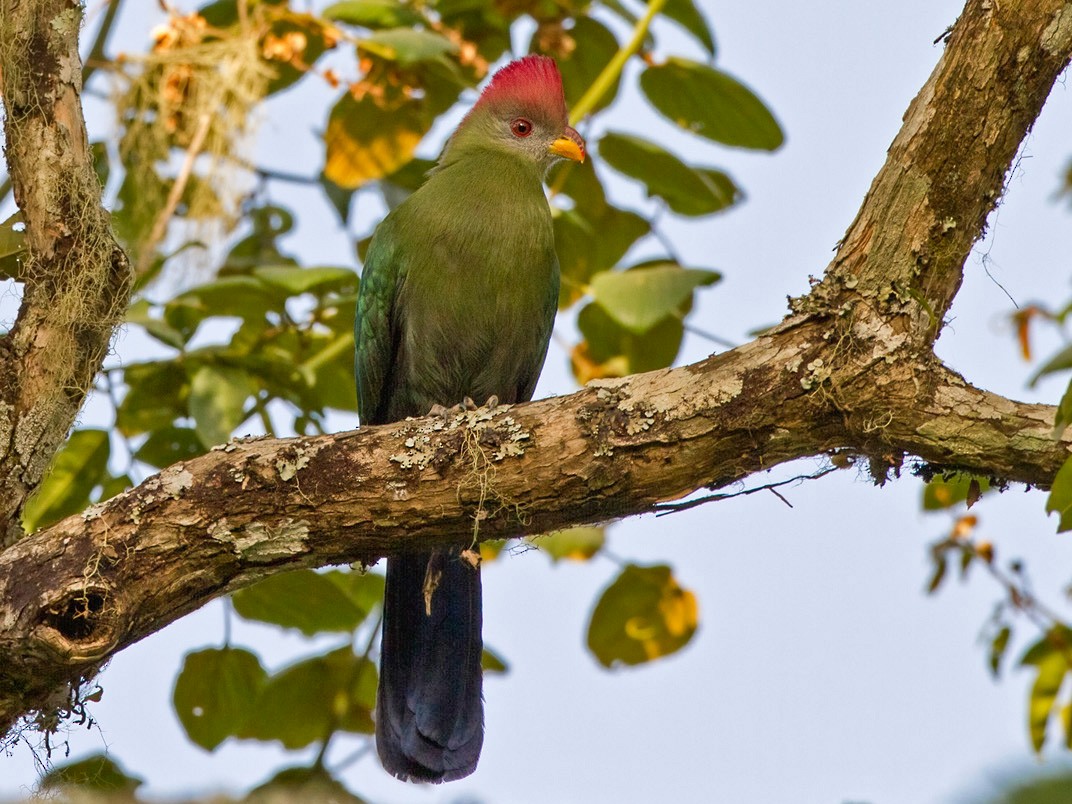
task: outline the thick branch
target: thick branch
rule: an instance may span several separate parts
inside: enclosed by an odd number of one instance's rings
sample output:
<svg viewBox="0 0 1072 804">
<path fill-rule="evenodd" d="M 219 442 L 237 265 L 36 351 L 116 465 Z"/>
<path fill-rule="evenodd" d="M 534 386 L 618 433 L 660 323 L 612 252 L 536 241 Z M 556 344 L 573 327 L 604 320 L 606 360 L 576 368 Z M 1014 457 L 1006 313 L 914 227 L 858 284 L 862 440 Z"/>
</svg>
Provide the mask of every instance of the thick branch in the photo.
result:
<svg viewBox="0 0 1072 804">
<path fill-rule="evenodd" d="M 126 258 L 112 237 L 91 158 L 80 102 L 81 68 L 76 42 L 81 22 L 80 4 L 66 0 L 0 0 L 0 64 L 5 112 L 6 152 L 15 198 L 24 216 L 29 256 L 21 272 L 23 283 L 22 304 L 14 327 L 0 339 L 0 544 L 10 543 L 21 535 L 20 516 L 24 501 L 38 483 L 58 445 L 63 441 L 101 364 L 115 327 L 120 323 L 129 297 L 130 273 Z"/>
<path fill-rule="evenodd" d="M 1007 469 L 1009 479 L 1045 485 L 1066 455 L 1067 447 L 1052 440 L 1053 408 L 1013 403 L 971 388 L 939 365 L 925 372 L 901 362 L 875 364 L 857 390 L 847 385 L 836 408 L 826 385 L 809 383 L 816 355 L 823 353 L 822 329 L 809 325 L 785 330 L 694 366 L 601 383 L 568 397 L 313 438 L 244 440 L 167 470 L 131 491 L 20 542 L 0 556 L 0 653 L 14 660 L 0 669 L 0 725 L 26 710 L 28 692 L 42 696 L 62 682 L 89 672 L 105 658 L 213 598 L 283 569 L 356 561 L 368 563 L 397 550 L 529 533 L 641 513 L 702 486 L 720 487 L 792 459 L 840 448 L 884 457 L 893 432 L 925 459 L 987 473 Z M 876 404 L 869 387 L 920 388 L 919 397 L 891 396 Z"/>
<path fill-rule="evenodd" d="M 693 366 L 602 383 L 569 397 L 443 419 L 429 418 L 320 438 L 240 442 L 167 470 L 136 489 L 20 542 L 0 556 L 0 729 L 20 714 L 48 705 L 50 694 L 96 669 L 107 657 L 204 602 L 284 568 L 367 560 L 398 550 L 548 529 L 635 514 L 699 488 L 724 486 L 788 460 L 842 449 L 893 465 L 907 452 L 935 463 L 1045 486 L 1068 453 L 1068 443 L 1052 440 L 1053 408 L 1019 404 L 973 388 L 934 360 L 930 345 L 960 280 L 960 270 L 992 207 L 1017 148 L 1072 49 L 1072 2 L 1024 0 L 1016 4 L 970 0 L 941 62 L 906 116 L 905 124 L 826 277 L 813 294 L 795 302 L 796 316 L 751 343 Z"/>
<path fill-rule="evenodd" d="M 1067 66 L 1072 45 L 1072 4 L 1062 0 L 970 0 L 950 35 L 943 57 L 905 114 L 904 123 L 820 286 L 792 306 L 799 311 L 863 315 L 870 322 L 869 310 L 878 313 L 923 346 L 932 343 L 960 285 L 966 256 L 985 230 L 986 220 L 1001 196 L 1008 171 L 1024 137 L 1034 123 L 1057 77 Z"/>
</svg>

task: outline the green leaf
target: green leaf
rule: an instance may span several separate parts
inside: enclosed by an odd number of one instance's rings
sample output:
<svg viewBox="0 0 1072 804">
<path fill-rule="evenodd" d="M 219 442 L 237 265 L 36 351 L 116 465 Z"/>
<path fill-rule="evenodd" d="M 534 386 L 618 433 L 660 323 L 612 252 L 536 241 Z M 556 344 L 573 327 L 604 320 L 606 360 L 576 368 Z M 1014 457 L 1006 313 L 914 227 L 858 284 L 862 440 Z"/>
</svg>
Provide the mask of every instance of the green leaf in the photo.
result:
<svg viewBox="0 0 1072 804">
<path fill-rule="evenodd" d="M 315 267 L 268 266 L 254 269 L 253 275 L 269 285 L 283 291 L 290 296 L 296 296 L 306 293 L 324 294 L 331 291 L 346 292 L 355 292 L 357 285 L 357 274 L 349 268 L 337 267 Z"/>
<path fill-rule="evenodd" d="M 936 550 L 932 552 L 932 557 L 934 564 L 934 569 L 926 590 L 928 594 L 933 594 L 938 591 L 947 574 L 948 568 L 948 561 L 946 551 L 940 551 Z"/>
<path fill-rule="evenodd" d="M 1038 369 L 1028 382 L 1029 387 L 1035 387 L 1039 380 L 1043 377 L 1056 372 L 1072 369 L 1072 345 L 1069 345 L 1057 353 Z"/>
<path fill-rule="evenodd" d="M 323 406 L 341 410 L 356 411 L 356 404 L 353 350 L 354 350 L 352 324 L 349 331 L 337 336 L 313 337 L 309 345 L 311 351 L 315 351 L 303 368 L 312 368 L 310 387 L 317 400 Z"/>
<path fill-rule="evenodd" d="M 124 377 L 128 390 L 117 411 L 116 428 L 125 436 L 131 436 L 170 426 L 176 418 L 187 415 L 186 402 L 189 392 L 186 374 L 181 364 L 176 361 L 154 361 L 149 363 L 133 364 L 125 368 Z"/>
<path fill-rule="evenodd" d="M 1048 722 L 1055 708 L 1057 696 L 1065 675 L 1069 668 L 1065 655 L 1062 651 L 1048 654 L 1037 666 L 1038 671 L 1029 696 L 1029 729 L 1032 746 L 1036 753 L 1040 753 L 1045 742 Z"/>
<path fill-rule="evenodd" d="M 102 429 L 88 428 L 74 431 L 68 440 L 56 454 L 50 467 L 35 493 L 29 498 L 23 512 L 23 525 L 28 533 L 83 510 L 89 505 L 91 492 L 105 477 L 110 453 L 109 432 Z"/>
<path fill-rule="evenodd" d="M 988 666 L 994 678 L 998 678 L 1000 674 L 1000 668 L 1001 662 L 1007 650 L 1012 632 L 1010 627 L 1006 625 L 1000 629 L 991 641 L 988 659 Z"/>
<path fill-rule="evenodd" d="M 332 570 L 321 575 L 337 585 L 360 610 L 368 614 L 381 604 L 383 599 L 385 586 L 385 579 L 383 575 L 373 572 Z"/>
<path fill-rule="evenodd" d="M 721 279 L 721 275 L 713 271 L 698 269 L 685 269 L 673 263 L 658 263 L 622 272 L 606 271 L 596 274 L 591 280 L 590 289 L 595 301 L 620 324 L 632 332 L 643 334 L 691 299 L 694 288 L 713 284 Z"/>
<path fill-rule="evenodd" d="M 246 418 L 245 401 L 257 391 L 252 379 L 246 371 L 226 366 L 205 365 L 197 369 L 190 380 L 189 411 L 195 422 L 195 429 L 204 447 L 210 447 L 227 442 L 232 432 Z"/>
<path fill-rule="evenodd" d="M 587 561 L 601 550 L 605 542 L 604 528 L 599 527 L 575 527 L 531 538 L 531 542 L 550 556 L 555 563 L 562 560 Z"/>
<path fill-rule="evenodd" d="M 237 735 L 248 717 L 253 713 L 260 692 L 266 684 L 267 676 L 257 656 L 243 649 L 224 648 L 220 649 L 207 649 L 187 654 L 173 691 L 173 704 L 177 715 L 191 741 L 211 752 L 228 737 Z"/>
<path fill-rule="evenodd" d="M 709 25 L 693 0 L 668 0 L 662 11 L 663 15 L 679 24 L 687 31 L 695 36 L 713 58 L 715 54 L 715 44 Z"/>
<path fill-rule="evenodd" d="M 693 216 L 707 215 L 724 209 L 734 204 L 740 197 L 740 192 L 728 175 L 716 169 L 692 167 L 658 145 L 636 136 L 612 132 L 604 135 L 599 144 L 599 152 L 604 162 L 620 172 L 645 184 L 649 197 L 662 197 L 673 211 L 679 214 Z"/>
<path fill-rule="evenodd" d="M 1072 382 L 1070 382 L 1059 403 L 1055 417 L 1054 434 L 1054 439 L 1059 439 L 1069 424 L 1072 424 Z"/>
<path fill-rule="evenodd" d="M 398 206 L 426 181 L 429 173 L 435 164 L 433 160 L 414 158 L 380 182 L 380 189 L 388 209 L 392 210 Z"/>
<path fill-rule="evenodd" d="M 387 60 L 396 62 L 403 67 L 438 59 L 446 55 L 457 52 L 458 46 L 442 35 L 431 31 L 401 27 L 378 32 L 358 42 L 359 50 Z"/>
<path fill-rule="evenodd" d="M 104 502 L 134 486 L 132 479 L 125 474 L 114 476 L 107 473 L 101 484 L 101 489 L 99 494 L 96 498 L 96 502 Z"/>
<path fill-rule="evenodd" d="M 333 778 L 327 769 L 315 765 L 311 767 L 302 766 L 287 768 L 279 771 L 268 781 L 254 788 L 243 800 L 246 804 L 282 804 L 282 802 L 310 802 L 314 804 L 365 804 L 364 800 L 350 793 L 341 782 Z"/>
<path fill-rule="evenodd" d="M 216 27 L 227 27 L 239 21 L 238 0 L 216 0 L 201 7 L 198 12 L 209 25 Z M 289 0 L 257 0 L 258 4 L 266 6 L 277 6 L 285 4 Z"/>
<path fill-rule="evenodd" d="M 187 427 L 167 426 L 153 431 L 142 445 L 134 452 L 134 457 L 138 460 L 159 468 L 164 468 L 180 461 L 189 460 L 205 453 L 206 449 L 194 429 Z"/>
<path fill-rule="evenodd" d="M 582 385 L 594 377 L 622 376 L 663 368 L 672 364 L 678 353 L 684 332 L 682 321 L 677 317 L 667 317 L 641 335 L 628 330 L 611 317 L 599 304 L 593 302 L 583 307 L 578 316 L 578 327 L 585 339 L 572 356 L 574 371 Z"/>
<path fill-rule="evenodd" d="M 588 647 L 603 666 L 610 668 L 620 664 L 633 665 L 645 663 L 678 651 L 690 641 L 698 626 L 698 607 L 694 594 L 677 583 L 669 566 L 661 565 L 644 567 L 630 563 L 603 592 L 592 614 L 587 635 Z"/>
<path fill-rule="evenodd" d="M 182 332 L 187 340 L 202 320 L 210 316 L 239 317 L 247 321 L 261 321 L 267 312 L 282 310 L 284 298 L 270 285 L 253 276 L 243 275 L 229 275 L 195 287 L 169 301 L 164 307 L 164 320 L 172 327 Z M 270 269 L 262 267 L 255 270 L 265 271 Z"/>
<path fill-rule="evenodd" d="M 551 171 L 547 182 L 554 195 L 562 194 L 572 199 L 574 208 L 586 219 L 596 219 L 601 216 L 608 206 L 604 190 L 599 178 L 594 169 L 594 160 L 588 159 L 583 163 L 568 161 L 559 162 Z"/>
<path fill-rule="evenodd" d="M 146 299 L 140 299 L 129 307 L 126 316 L 126 322 L 140 326 L 151 336 L 168 346 L 180 350 L 184 347 L 186 340 L 184 334 L 170 325 L 162 319 L 151 315 L 152 306 Z"/>
<path fill-rule="evenodd" d="M 367 617 L 369 609 L 364 609 L 357 605 L 352 597 L 325 575 L 311 570 L 299 570 L 271 576 L 252 586 L 234 593 L 232 600 L 235 610 L 244 618 L 296 629 L 308 637 L 324 632 L 351 632 Z"/>
<path fill-rule="evenodd" d="M 144 784 L 144 780 L 127 774 L 115 761 L 105 754 L 97 754 L 77 761 L 53 767 L 40 779 L 40 786 L 43 791 L 54 790 L 61 788 L 77 788 L 82 791 L 91 791 L 95 793 L 108 794 L 107 801 L 121 801 L 119 794 L 127 794 L 131 796 L 137 788 Z M 53 796 L 47 795 L 42 797 L 49 801 Z"/>
<path fill-rule="evenodd" d="M 991 490 L 991 485 L 988 478 L 964 472 L 954 472 L 949 474 L 933 477 L 924 487 L 923 491 L 922 506 L 925 511 L 945 510 L 967 500 L 972 482 L 976 481 L 980 493 L 985 493 Z"/>
<path fill-rule="evenodd" d="M 322 16 L 326 19 L 347 24 L 371 29 L 409 27 L 418 23 L 422 20 L 414 11 L 395 0 L 345 0 L 341 2 L 336 2 L 324 9 Z"/>
<path fill-rule="evenodd" d="M 727 74 L 709 66 L 681 58 L 670 58 L 663 64 L 647 68 L 640 76 L 641 89 L 655 108 L 682 128 L 714 141 L 733 146 L 772 151 L 783 145 L 784 136 L 779 124 L 761 100 L 742 84 Z"/>
<path fill-rule="evenodd" d="M 564 53 L 541 50 L 539 36 L 534 34 L 528 50 L 554 56 L 561 74 L 567 105 L 572 109 L 619 50 L 619 43 L 614 34 L 603 24 L 588 16 L 577 16 L 574 27 L 567 33 L 578 44 L 571 52 Z M 593 109 L 593 113 L 608 106 L 616 99 L 620 82 L 620 75 Z"/>
<path fill-rule="evenodd" d="M 505 674 L 509 672 L 509 666 L 500 655 L 485 646 L 483 649 L 481 663 L 482 668 L 485 673 L 492 673 Z"/>
<path fill-rule="evenodd" d="M 338 216 L 340 223 L 345 227 L 349 225 L 353 201 L 356 191 L 351 188 L 341 188 L 325 175 L 322 172 L 318 179 L 319 184 L 330 204 Z"/>
<path fill-rule="evenodd" d="M 331 111 L 325 136 L 326 158 L 323 174 L 340 188 L 351 189 L 392 174 L 411 160 L 418 144 L 432 123 L 420 100 L 408 100 L 391 109 L 380 106 L 369 94 L 357 101 L 347 92 Z"/>
<path fill-rule="evenodd" d="M 257 267 L 269 264 L 283 264 L 296 265 L 297 261 L 283 252 L 279 246 L 279 239 L 294 228 L 294 216 L 289 209 L 273 204 L 266 204 L 249 210 L 245 217 L 253 229 L 248 235 L 237 242 L 230 250 L 219 273 L 221 277 L 247 274 Z"/>
<path fill-rule="evenodd" d="M 21 260 L 25 255 L 25 227 L 21 211 L 17 211 L 0 224 L 0 280 L 9 279 L 18 279 L 20 275 L 20 269 Z"/>
<path fill-rule="evenodd" d="M 254 711 L 239 736 L 243 738 L 280 741 L 287 749 L 295 750 L 323 740 L 334 730 L 371 734 L 374 730 L 371 712 L 375 704 L 377 677 L 376 666 L 366 659 L 355 656 L 347 645 L 324 656 L 317 656 L 297 663 L 272 676 L 264 688 Z"/>
<path fill-rule="evenodd" d="M 1072 457 L 1066 459 L 1055 478 L 1049 495 L 1047 499 L 1046 513 L 1058 512 L 1060 519 L 1056 532 L 1064 532 L 1072 529 Z"/>
<path fill-rule="evenodd" d="M 601 210 L 585 211 L 576 208 L 568 211 L 558 210 L 553 220 L 556 249 L 560 262 L 562 281 L 560 293 L 560 307 L 568 307 L 586 293 L 589 280 L 596 274 L 614 267 L 636 241 L 650 231 L 650 224 L 639 215 L 605 204 Z"/>
</svg>

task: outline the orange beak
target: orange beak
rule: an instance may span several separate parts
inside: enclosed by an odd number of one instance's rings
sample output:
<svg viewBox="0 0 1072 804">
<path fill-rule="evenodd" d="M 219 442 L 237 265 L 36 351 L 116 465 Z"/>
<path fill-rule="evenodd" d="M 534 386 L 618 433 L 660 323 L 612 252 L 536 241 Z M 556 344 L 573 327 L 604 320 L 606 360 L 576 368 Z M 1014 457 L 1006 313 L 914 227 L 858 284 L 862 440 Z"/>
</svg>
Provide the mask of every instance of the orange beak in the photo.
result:
<svg viewBox="0 0 1072 804">
<path fill-rule="evenodd" d="M 548 149 L 558 156 L 578 162 L 583 162 L 586 154 L 585 143 L 580 134 L 570 126 L 566 126 L 562 136 L 555 140 Z"/>
</svg>

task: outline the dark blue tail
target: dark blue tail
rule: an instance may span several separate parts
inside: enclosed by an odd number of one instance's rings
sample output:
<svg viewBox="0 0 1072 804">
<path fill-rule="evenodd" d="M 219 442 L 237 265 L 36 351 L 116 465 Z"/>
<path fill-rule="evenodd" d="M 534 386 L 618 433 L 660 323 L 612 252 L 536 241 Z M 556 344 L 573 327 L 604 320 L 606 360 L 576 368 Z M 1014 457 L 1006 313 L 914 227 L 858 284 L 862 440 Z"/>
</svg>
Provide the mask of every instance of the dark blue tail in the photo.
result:
<svg viewBox="0 0 1072 804">
<path fill-rule="evenodd" d="M 428 554 L 407 555 L 388 559 L 376 723 L 377 748 L 385 769 L 402 780 L 441 782 L 463 778 L 475 770 L 483 741 L 481 584 L 480 570 L 458 551 L 438 551 Z"/>
</svg>

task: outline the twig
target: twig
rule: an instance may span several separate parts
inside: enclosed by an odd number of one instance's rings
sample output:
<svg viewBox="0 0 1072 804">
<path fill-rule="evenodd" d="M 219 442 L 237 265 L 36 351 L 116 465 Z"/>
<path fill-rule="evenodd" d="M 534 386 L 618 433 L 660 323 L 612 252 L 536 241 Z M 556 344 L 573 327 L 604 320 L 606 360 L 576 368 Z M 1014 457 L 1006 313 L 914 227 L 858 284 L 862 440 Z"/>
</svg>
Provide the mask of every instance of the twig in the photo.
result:
<svg viewBox="0 0 1072 804">
<path fill-rule="evenodd" d="M 91 76 L 108 60 L 105 54 L 105 47 L 117 16 L 121 0 L 105 0 L 106 9 L 92 45 L 84 61 L 82 73 L 82 81 L 83 87 L 87 84 Z M 0 193 L 0 198 L 4 197 Z"/>
<path fill-rule="evenodd" d="M 200 153 L 211 124 L 212 116 L 204 112 L 199 118 L 197 127 L 186 150 L 185 159 L 167 197 L 164 207 L 157 217 L 149 236 L 142 245 L 135 269 L 135 277 L 141 277 L 147 271 L 154 257 L 157 246 L 164 237 L 169 223 L 173 216 L 187 184 L 195 162 Z"/>
<path fill-rule="evenodd" d="M 589 88 L 574 107 L 570 115 L 570 124 L 575 126 L 593 110 L 619 76 L 627 60 L 639 50 L 647 34 L 651 22 L 666 4 L 667 0 L 651 0 L 644 15 L 637 21 L 630 39 L 614 56 L 593 82 Z"/>
<path fill-rule="evenodd" d="M 771 491 L 790 507 L 794 507 L 781 495 L 774 490 L 790 484 L 818 479 L 838 470 L 837 466 L 828 466 L 814 473 L 807 475 L 800 475 L 784 480 L 731 493 L 706 495 L 703 497 L 678 503 L 661 503 L 654 506 L 652 510 L 656 512 L 656 516 L 662 516 L 693 508 L 707 503 L 741 496 L 745 496 L 764 491 Z"/>
</svg>

